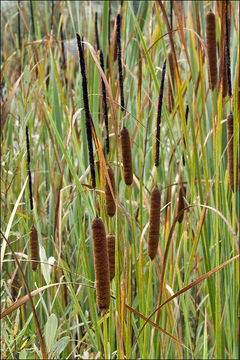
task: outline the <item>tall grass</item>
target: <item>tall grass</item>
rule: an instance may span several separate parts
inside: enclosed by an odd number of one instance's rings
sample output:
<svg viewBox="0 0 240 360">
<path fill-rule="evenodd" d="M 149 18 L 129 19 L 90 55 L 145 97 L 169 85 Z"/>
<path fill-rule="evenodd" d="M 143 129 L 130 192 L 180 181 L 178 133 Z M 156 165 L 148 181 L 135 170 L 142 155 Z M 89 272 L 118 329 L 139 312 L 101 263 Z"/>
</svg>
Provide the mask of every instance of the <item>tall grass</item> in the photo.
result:
<svg viewBox="0 0 240 360">
<path fill-rule="evenodd" d="M 18 2 L 18 6 L 2 11 L 2 54 L 1 75 L 6 81 L 8 98 L 1 106 L 1 291 L 2 303 L 1 326 L 1 355 L 3 359 L 24 358 L 43 358 L 45 347 L 49 358 L 152 358 L 204 358 L 231 359 L 238 358 L 239 264 L 239 187 L 236 181 L 239 167 L 239 2 L 228 1 L 229 33 L 229 54 L 232 94 L 222 94 L 222 81 L 218 81 L 215 88 L 209 88 L 209 61 L 207 53 L 205 15 L 211 10 L 216 16 L 217 68 L 225 62 L 220 59 L 224 16 L 217 1 L 140 1 L 137 7 L 135 2 L 90 1 Z M 115 235 L 115 275 L 110 284 L 111 298 L 108 312 L 101 316 L 96 300 L 92 222 L 97 215 L 103 220 L 106 234 Z M 96 186 L 92 186 L 88 152 L 81 73 L 76 42 L 76 32 L 81 36 L 86 72 L 91 131 L 95 164 Z M 161 193 L 160 232 L 157 253 L 152 262 L 148 255 L 150 194 L 156 184 Z M 166 70 L 172 92 L 172 106 L 169 112 L 167 85 L 164 89 L 161 116 L 159 166 L 155 167 L 156 122 L 159 92 L 164 62 L 171 51 L 175 76 L 173 84 L 170 63 L 166 61 Z M 130 135 L 133 181 L 129 187 L 125 184 L 119 131 L 126 126 Z M 118 79 L 118 62 L 114 57 L 115 45 L 114 26 L 117 13 L 121 13 L 121 50 L 124 102 L 121 108 L 121 91 Z M 35 273 L 31 271 L 29 236 L 33 222 L 38 233 L 40 265 Z M 29 202 L 27 155 L 25 136 L 26 125 L 29 129 L 33 199 L 33 212 Z M 106 131 L 102 95 L 102 80 L 105 85 L 108 111 L 109 153 L 105 153 Z M 107 186 L 116 206 L 116 213 L 109 217 L 106 209 L 104 191 Z M 77 54 L 63 53 L 62 39 L 74 39 Z M 229 183 L 227 154 L 229 144 L 233 150 L 231 165 L 234 185 Z M 233 134 L 231 140 L 227 138 L 227 116 L 233 112 Z M 100 64 L 96 41 L 95 21 L 96 11 L 99 47 L 102 51 L 104 66 Z M 111 187 L 108 165 L 114 171 L 115 189 Z M 35 309 L 38 322 L 33 317 L 32 305 Z M 25 281 L 32 294 L 31 303 Z M 36 330 L 42 334 L 44 345 Z M 188 104 L 188 118 L 184 113 Z"/>
</svg>

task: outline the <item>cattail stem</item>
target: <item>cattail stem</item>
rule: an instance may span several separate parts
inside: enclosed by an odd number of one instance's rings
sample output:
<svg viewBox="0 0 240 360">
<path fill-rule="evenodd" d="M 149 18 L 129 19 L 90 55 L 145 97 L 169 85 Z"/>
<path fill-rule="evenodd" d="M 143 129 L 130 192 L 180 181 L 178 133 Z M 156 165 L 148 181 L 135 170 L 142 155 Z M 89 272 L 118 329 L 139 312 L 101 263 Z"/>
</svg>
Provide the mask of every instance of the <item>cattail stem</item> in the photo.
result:
<svg viewBox="0 0 240 360">
<path fill-rule="evenodd" d="M 30 166 L 30 148 L 29 137 L 28 126 L 26 126 L 26 135 L 27 153 L 27 166 L 29 181 L 29 195 L 30 205 L 30 209 L 33 210 L 33 201 L 32 186 L 32 182 Z"/>
<path fill-rule="evenodd" d="M 119 78 L 120 93 L 121 99 L 121 110 L 124 111 L 125 109 L 124 101 L 123 82 L 122 66 L 121 51 L 121 16 L 119 13 L 117 16 L 117 27 L 116 31 L 117 49 L 118 62 Z"/>
<path fill-rule="evenodd" d="M 225 48 L 226 54 L 226 62 L 227 72 L 228 90 L 228 94 L 230 98 L 232 94 L 231 76 L 230 57 L 230 48 L 229 29 L 229 20 L 228 16 L 229 6 L 229 2 L 230 1 L 226 0 L 226 10 L 225 17 L 226 15 L 225 22 L 226 28 L 225 32 L 226 36 L 226 44 Z"/>
<path fill-rule="evenodd" d="M 20 0 L 18 0 L 18 40 L 19 48 L 21 49 L 22 44 L 21 37 L 21 30 L 20 15 Z"/>
<path fill-rule="evenodd" d="M 155 166 L 157 167 L 159 164 L 159 156 L 160 138 L 160 127 L 161 119 L 162 103 L 164 86 L 164 82 L 166 69 L 166 61 L 165 59 L 163 66 L 162 74 L 161 83 L 159 94 L 158 105 L 158 109 L 156 125 L 156 142 L 155 161 Z"/>
<path fill-rule="evenodd" d="M 108 121 L 108 110 L 107 106 L 106 89 L 105 84 L 103 80 L 104 79 L 101 79 L 102 91 L 102 101 L 104 117 L 106 130 L 106 154 L 109 154 L 110 149 L 109 146 L 109 138 Z M 104 73 L 104 61 L 102 52 L 100 49 L 100 64 L 102 68 L 102 69 Z"/>
<path fill-rule="evenodd" d="M 88 145 L 89 159 L 91 173 L 92 181 L 92 187 L 95 188 L 96 186 L 96 181 L 94 163 L 93 147 L 92 142 L 91 118 L 89 107 L 88 99 L 87 80 L 85 68 L 84 54 L 83 49 L 81 43 L 81 39 L 79 34 L 76 34 L 79 53 L 80 63 L 82 78 L 82 83 L 83 97 L 84 103 L 85 117 L 85 121 L 87 136 Z"/>
<path fill-rule="evenodd" d="M 95 12 L 95 35 L 96 47 L 98 51 L 100 48 L 99 38 L 98 31 L 98 14 L 99 13 Z"/>
<path fill-rule="evenodd" d="M 208 57 L 209 68 L 210 86 L 211 90 L 213 90 L 217 84 L 217 56 L 216 49 L 217 51 L 216 42 L 216 29 L 215 14 L 211 11 L 209 11 L 206 15 L 206 41 Z"/>
<path fill-rule="evenodd" d="M 92 222 L 93 249 L 94 257 L 95 278 L 96 288 L 96 296 L 97 304 L 100 310 L 102 315 L 108 310 L 110 301 L 110 283 L 109 262 L 108 258 L 107 245 L 106 234 L 104 224 L 100 217 L 96 217 Z"/>
<path fill-rule="evenodd" d="M 155 186 L 151 194 L 150 209 L 149 229 L 148 246 L 148 254 L 151 260 L 155 258 L 157 251 L 159 239 L 160 218 L 160 214 L 161 200 L 160 192 L 157 186 Z"/>
<path fill-rule="evenodd" d="M 30 7 L 31 15 L 32 25 L 32 29 L 34 40 L 36 39 L 35 29 L 34 16 L 33 11 L 33 7 L 32 0 L 30 0 Z"/>
</svg>

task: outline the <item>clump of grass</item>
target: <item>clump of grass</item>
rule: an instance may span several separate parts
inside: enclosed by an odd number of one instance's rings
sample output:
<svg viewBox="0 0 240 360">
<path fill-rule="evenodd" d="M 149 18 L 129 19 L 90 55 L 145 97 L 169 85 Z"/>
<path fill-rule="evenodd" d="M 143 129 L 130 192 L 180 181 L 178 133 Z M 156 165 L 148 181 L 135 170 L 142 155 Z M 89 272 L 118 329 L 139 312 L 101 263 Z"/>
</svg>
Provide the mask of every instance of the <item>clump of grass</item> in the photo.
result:
<svg viewBox="0 0 240 360">
<path fill-rule="evenodd" d="M 120 134 L 121 142 L 121 146 L 123 165 L 123 169 L 124 181 L 126 185 L 131 185 L 133 181 L 132 159 L 131 150 L 131 146 L 129 133 L 126 127 L 122 127 Z"/>
<path fill-rule="evenodd" d="M 105 177 L 105 205 L 107 214 L 111 217 L 115 215 L 116 207 L 114 199 L 108 182 L 107 177 Z M 107 169 L 109 178 L 110 178 L 111 185 L 113 192 L 114 196 L 115 194 L 115 182 L 113 169 L 109 166 Z"/>
<path fill-rule="evenodd" d="M 160 192 L 157 186 L 155 186 L 151 194 L 150 207 L 149 231 L 148 244 L 148 254 L 151 260 L 155 258 L 157 251 L 159 239 L 160 217 L 161 197 Z"/>
<path fill-rule="evenodd" d="M 110 276 L 110 280 L 111 282 L 115 275 L 115 235 L 111 234 L 110 234 L 108 235 L 107 236 L 107 246 L 108 252 L 109 268 Z"/>
<path fill-rule="evenodd" d="M 96 217 L 92 222 L 93 249 L 94 255 L 95 282 L 96 286 L 96 295 L 97 305 L 100 309 L 102 316 L 108 310 L 110 302 L 110 281 L 109 264 L 107 246 L 106 234 L 104 224 L 100 217 Z"/>
<path fill-rule="evenodd" d="M 212 90 L 216 87 L 217 83 L 217 56 L 216 49 L 217 51 L 216 42 L 216 27 L 215 14 L 211 11 L 209 11 L 206 15 L 206 42 L 208 57 L 209 71 L 209 75 L 210 89 Z"/>
</svg>

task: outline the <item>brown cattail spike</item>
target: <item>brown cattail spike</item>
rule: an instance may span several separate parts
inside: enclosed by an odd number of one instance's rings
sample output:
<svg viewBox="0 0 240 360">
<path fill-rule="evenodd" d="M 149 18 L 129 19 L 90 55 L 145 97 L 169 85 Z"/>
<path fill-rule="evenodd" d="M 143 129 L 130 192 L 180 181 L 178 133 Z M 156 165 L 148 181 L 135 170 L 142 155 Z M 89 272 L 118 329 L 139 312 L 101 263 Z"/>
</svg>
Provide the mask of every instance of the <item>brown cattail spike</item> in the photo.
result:
<svg viewBox="0 0 240 360">
<path fill-rule="evenodd" d="M 120 133 L 121 141 L 122 158 L 123 162 L 123 166 L 124 180 L 126 185 L 131 185 L 133 181 L 132 161 L 131 153 L 131 149 L 130 138 L 129 133 L 126 127 L 123 127 Z"/>
<path fill-rule="evenodd" d="M 206 15 L 206 41 L 208 57 L 209 67 L 210 84 L 210 88 L 213 90 L 217 84 L 217 56 L 216 49 L 217 51 L 216 42 L 216 26 L 215 15 L 213 12 L 209 11 Z"/>
<path fill-rule="evenodd" d="M 179 191 L 178 203 L 177 210 L 177 214 L 178 214 L 184 209 L 185 205 L 184 197 L 186 196 L 186 188 L 183 186 L 182 185 Z M 178 218 L 178 222 L 181 223 L 183 221 L 184 213 L 183 211 L 180 216 Z"/>
<path fill-rule="evenodd" d="M 106 211 L 108 215 L 112 217 L 115 214 L 116 208 L 115 202 L 111 192 L 110 187 L 106 176 L 105 178 L 105 201 Z M 115 182 L 113 169 L 109 166 L 107 169 L 109 178 L 110 178 L 111 186 L 113 191 L 114 197 L 115 195 Z"/>
<path fill-rule="evenodd" d="M 36 271 L 38 266 L 39 256 L 39 252 L 38 237 L 37 230 L 34 225 L 32 225 L 30 231 L 30 250 L 31 266 L 33 271 Z"/>
<path fill-rule="evenodd" d="M 232 191 L 234 191 L 234 167 L 233 148 L 233 115 L 231 112 L 227 117 L 227 143 L 228 141 L 227 156 L 228 161 L 227 163 L 228 169 L 228 173 L 229 183 L 231 187 Z M 236 168 L 236 189 L 238 185 L 238 172 Z M 238 159 L 237 162 L 235 163 L 238 163 Z"/>
<path fill-rule="evenodd" d="M 168 75 L 168 87 L 167 100 L 168 108 L 169 112 L 171 112 L 173 108 L 174 104 L 174 97 L 173 92 L 175 84 L 175 76 L 174 59 L 174 55 L 172 51 L 168 54 L 168 60 L 170 71 L 170 75 Z M 172 86 L 171 84 L 172 82 Z M 172 87 L 173 85 L 173 89 Z"/>
<path fill-rule="evenodd" d="M 95 279 L 96 287 L 96 296 L 97 304 L 102 314 L 106 313 L 109 307 L 110 299 L 110 284 L 109 263 L 108 258 L 107 245 L 106 234 L 104 224 L 100 217 L 96 217 L 92 223 L 93 248 L 94 256 Z"/>
<path fill-rule="evenodd" d="M 107 235 L 107 244 L 108 252 L 109 268 L 110 276 L 110 280 L 111 282 L 115 275 L 115 236 L 111 234 L 109 235 Z"/>
<path fill-rule="evenodd" d="M 160 192 L 157 186 L 155 186 L 151 194 L 150 214 L 149 227 L 148 249 L 148 254 L 151 260 L 155 258 L 157 251 L 159 239 L 160 216 L 161 199 Z"/>
</svg>

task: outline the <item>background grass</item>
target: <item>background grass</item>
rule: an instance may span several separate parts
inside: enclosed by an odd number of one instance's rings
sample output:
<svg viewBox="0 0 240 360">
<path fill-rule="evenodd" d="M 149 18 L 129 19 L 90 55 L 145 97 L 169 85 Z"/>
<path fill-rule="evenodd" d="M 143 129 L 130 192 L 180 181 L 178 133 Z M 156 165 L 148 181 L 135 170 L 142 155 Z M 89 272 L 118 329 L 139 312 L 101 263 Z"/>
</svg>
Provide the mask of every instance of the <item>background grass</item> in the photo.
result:
<svg viewBox="0 0 240 360">
<path fill-rule="evenodd" d="M 207 59 L 205 51 L 205 14 L 211 8 L 216 15 L 217 39 L 220 45 L 221 20 L 219 14 L 219 1 L 193 1 L 173 2 L 173 38 L 179 72 L 174 94 L 174 108 L 170 114 L 167 105 L 167 80 L 165 84 L 161 123 L 160 164 L 158 169 L 154 167 L 157 102 L 163 62 L 171 48 L 166 16 L 170 14 L 170 1 L 141 1 L 137 9 L 136 2 L 111 2 L 111 40 L 108 44 L 109 8 L 110 2 L 62 1 L 54 2 L 54 14 L 50 2 L 33 1 L 34 38 L 29 2 L 20 2 L 21 48 L 18 42 L 16 1 L 10 9 L 2 11 L 1 49 L 2 53 L 1 74 L 5 80 L 9 98 L 2 106 L 1 149 L 1 230 L 11 243 L 23 269 L 30 291 L 49 285 L 33 297 L 49 358 L 226 358 L 233 359 L 238 357 L 239 262 L 235 260 L 214 274 L 218 266 L 238 255 L 239 217 L 239 191 L 233 192 L 228 183 L 226 117 L 232 110 L 234 115 L 234 165 L 237 172 L 237 156 L 239 145 L 239 2 L 229 1 L 231 12 L 231 26 L 230 47 L 233 96 L 222 99 L 220 86 L 211 93 L 208 80 Z M 104 318 L 100 317 L 95 301 L 94 274 L 91 223 L 96 214 L 96 205 L 88 171 L 88 155 L 78 54 L 74 57 L 66 51 L 66 70 L 62 65 L 63 60 L 60 33 L 61 23 L 65 40 L 75 39 L 76 31 L 83 35 L 90 108 L 99 148 L 95 148 L 97 183 L 96 198 L 107 232 L 116 234 L 116 274 L 111 286 L 112 297 L 109 312 Z M 15 302 L 17 307 L 1 320 L 1 358 L 42 358 L 29 301 L 20 302 L 26 291 L 12 253 L 2 237 L 2 271 L 1 284 L 2 312 Z M 107 159 L 103 159 L 105 131 L 101 100 L 101 83 L 94 53 L 90 46 L 95 47 L 94 14 L 97 10 L 99 21 L 98 25 L 100 44 L 104 56 L 106 75 L 110 90 L 107 94 L 109 110 L 110 153 Z M 33 220 L 39 235 L 41 265 L 34 275 L 29 264 L 29 232 L 32 224 L 27 183 L 25 125 L 30 129 L 31 157 L 34 200 Z M 158 254 L 152 263 L 148 257 L 147 246 L 150 194 L 156 182 L 160 190 L 162 207 Z M 123 180 L 118 135 L 124 123 L 131 134 L 134 184 L 127 188 Z M 121 112 L 117 62 L 113 60 L 114 46 L 114 20 L 119 9 L 122 16 L 122 54 L 126 113 Z M 115 172 L 117 211 L 114 219 L 109 219 L 104 209 L 104 161 L 111 165 Z M 182 180 L 186 188 L 186 209 L 182 224 L 176 222 L 179 184 Z M 191 283 L 192 287 L 165 304 L 142 330 L 145 320 L 160 304 Z M 187 103 L 189 107 L 189 116 L 187 124 L 184 116 Z M 48 260 L 55 259 L 54 266 L 48 266 Z M 209 276 L 198 282 L 201 276 L 209 272 Z M 53 20 L 53 29 L 50 33 L 51 16 Z M 167 76 L 170 70 L 167 62 Z"/>
</svg>

